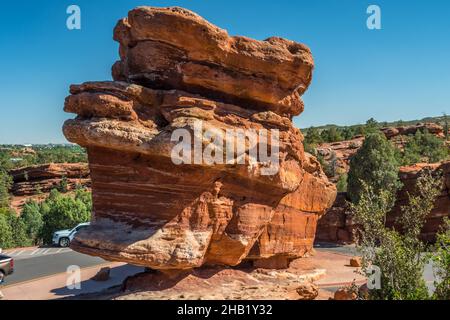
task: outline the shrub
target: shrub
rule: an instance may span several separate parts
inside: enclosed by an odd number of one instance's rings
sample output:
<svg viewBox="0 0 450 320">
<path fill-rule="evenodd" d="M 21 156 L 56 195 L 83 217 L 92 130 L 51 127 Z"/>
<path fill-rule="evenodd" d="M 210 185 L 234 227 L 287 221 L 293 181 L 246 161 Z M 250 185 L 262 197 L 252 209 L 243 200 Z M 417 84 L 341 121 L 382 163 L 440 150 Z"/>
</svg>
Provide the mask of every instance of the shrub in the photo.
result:
<svg viewBox="0 0 450 320">
<path fill-rule="evenodd" d="M 40 244 L 39 236 L 41 232 L 43 225 L 43 221 L 42 216 L 40 210 L 40 206 L 36 201 L 31 201 L 26 203 L 22 210 L 21 214 L 21 218 L 26 227 L 26 231 L 27 237 L 35 244 Z"/>
<path fill-rule="evenodd" d="M 41 212 L 44 223 L 40 235 L 44 243 L 48 244 L 51 243 L 53 231 L 54 232 L 61 229 L 69 229 L 80 223 L 90 221 L 91 205 L 91 200 L 82 190 L 74 197 L 61 195 L 57 190 L 52 190 L 49 196 L 41 205 Z"/>
<path fill-rule="evenodd" d="M 402 165 L 410 165 L 415 163 L 424 162 L 435 163 L 441 161 L 449 157 L 449 151 L 445 144 L 444 140 L 440 139 L 426 130 L 423 132 L 417 131 L 415 135 L 409 138 L 402 155 Z"/>
<path fill-rule="evenodd" d="M 347 181 L 348 175 L 346 174 L 342 174 L 339 178 L 336 185 L 338 193 L 339 192 L 346 192 L 347 190 L 348 185 Z"/>
<path fill-rule="evenodd" d="M 13 247 L 13 236 L 12 231 L 7 214 L 7 209 L 0 209 L 0 248 L 4 249 Z"/>
<path fill-rule="evenodd" d="M 350 169 L 348 175 L 348 196 L 354 204 L 359 201 L 361 192 L 364 184 L 370 187 L 374 193 L 378 193 L 382 190 L 387 190 L 393 193 L 399 188 L 400 184 L 398 176 L 399 165 L 398 165 L 395 154 L 395 149 L 383 134 L 375 133 L 367 136 L 362 146 L 354 156 L 350 159 Z"/>
<path fill-rule="evenodd" d="M 381 289 L 369 290 L 369 299 L 400 300 L 427 299 L 428 295 L 426 284 L 423 278 L 424 266 L 428 260 L 427 256 L 422 254 L 425 248 L 419 237 L 421 229 L 426 217 L 432 209 L 435 201 L 441 191 L 442 183 L 441 177 L 433 177 L 430 172 L 425 172 L 418 179 L 416 186 L 416 193 L 409 196 L 409 203 L 401 208 L 402 214 L 398 221 L 402 234 L 395 230 L 385 227 L 386 216 L 391 210 L 395 201 L 395 196 L 392 190 L 381 190 L 375 193 L 372 187 L 365 183 L 362 184 L 362 191 L 358 204 L 351 204 L 351 208 L 356 224 L 360 226 L 355 234 L 358 244 L 357 246 L 362 255 L 362 273 L 368 277 L 371 273 L 369 267 L 373 265 L 379 267 L 381 271 Z"/>
<path fill-rule="evenodd" d="M 0 209 L 0 247 L 5 248 L 17 247 L 21 247 L 30 246 L 31 242 L 26 234 L 26 227 L 23 221 L 17 215 L 13 210 L 7 209 Z"/>
<path fill-rule="evenodd" d="M 12 183 L 12 179 L 11 176 L 0 168 L 0 208 L 5 208 L 9 207 L 10 198 L 9 191 L 10 188 Z"/>
<path fill-rule="evenodd" d="M 433 267 L 435 275 L 438 280 L 435 281 L 435 287 L 436 289 L 434 293 L 433 298 L 440 300 L 450 300 L 450 220 L 448 217 L 444 219 L 444 224 L 442 229 L 437 236 L 437 240 L 435 248 L 435 252 L 432 258 L 434 263 Z"/>
</svg>

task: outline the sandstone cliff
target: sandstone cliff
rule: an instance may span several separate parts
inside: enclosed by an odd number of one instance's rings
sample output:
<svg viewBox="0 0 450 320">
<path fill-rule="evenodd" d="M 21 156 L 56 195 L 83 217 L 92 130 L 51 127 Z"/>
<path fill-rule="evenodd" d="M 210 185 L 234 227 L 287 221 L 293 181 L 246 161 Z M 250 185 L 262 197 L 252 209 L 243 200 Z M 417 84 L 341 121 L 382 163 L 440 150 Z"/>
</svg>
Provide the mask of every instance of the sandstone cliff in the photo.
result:
<svg viewBox="0 0 450 320">
<path fill-rule="evenodd" d="M 306 154 L 303 149 L 303 135 L 293 125 L 291 119 L 303 111 L 302 95 L 311 82 L 313 62 L 310 50 L 304 45 L 278 38 L 258 41 L 242 37 L 230 37 L 226 32 L 186 9 L 141 7 L 131 11 L 115 28 L 114 37 L 120 44 L 120 61 L 113 66 L 114 82 L 92 82 L 71 86 L 71 95 L 66 99 L 65 111 L 79 115 L 64 124 L 64 133 L 68 140 L 87 148 L 92 181 L 94 215 L 91 227 L 79 233 L 71 245 L 75 250 L 115 261 L 123 261 L 156 269 L 190 269 L 206 264 L 237 265 L 247 258 L 271 265 L 274 259 L 284 265 L 312 249 L 318 219 L 333 203 L 336 193 L 334 185 L 328 181 L 316 159 Z M 178 143 L 171 138 L 176 129 L 184 129 L 195 139 L 189 146 L 207 148 L 212 141 L 203 133 L 211 131 L 224 133 L 228 130 L 279 130 L 278 170 L 269 176 L 263 172 L 271 166 L 270 161 L 250 161 L 254 145 L 246 138 L 241 145 L 236 145 L 235 137 L 224 136 L 225 144 L 215 144 L 214 155 L 221 154 L 229 143 L 242 152 L 238 155 L 243 162 L 221 160 L 216 163 L 199 162 L 174 164 L 173 151 Z M 258 141 L 271 149 L 274 145 L 271 133 L 264 137 L 259 136 Z"/>
<path fill-rule="evenodd" d="M 59 187 L 64 177 L 66 180 L 68 190 L 74 189 L 77 185 L 90 186 L 89 171 L 88 165 L 83 163 L 63 163 L 61 164 L 53 163 L 51 164 L 38 165 L 11 170 L 9 173 L 14 181 L 11 190 L 12 196 L 31 196 L 40 192 L 45 193 L 49 192 L 53 189 Z"/>
<path fill-rule="evenodd" d="M 435 236 L 441 225 L 444 217 L 450 217 L 450 161 L 437 164 L 418 164 L 400 168 L 399 176 L 403 186 L 397 195 L 397 203 L 387 218 L 387 226 L 393 226 L 395 220 L 401 213 L 401 206 L 406 205 L 408 200 L 407 193 L 414 193 L 416 181 L 423 169 L 430 169 L 434 171 L 441 171 L 443 175 L 442 186 L 442 191 L 440 195 L 436 200 L 434 208 L 427 218 L 421 234 L 423 240 L 431 242 L 435 240 Z M 332 242 L 340 242 L 349 243 L 353 242 L 353 230 L 355 230 L 356 226 L 352 219 L 349 209 L 346 203 L 346 193 L 340 193 L 335 203 L 321 219 L 318 224 L 316 238 L 319 241 Z"/>
</svg>

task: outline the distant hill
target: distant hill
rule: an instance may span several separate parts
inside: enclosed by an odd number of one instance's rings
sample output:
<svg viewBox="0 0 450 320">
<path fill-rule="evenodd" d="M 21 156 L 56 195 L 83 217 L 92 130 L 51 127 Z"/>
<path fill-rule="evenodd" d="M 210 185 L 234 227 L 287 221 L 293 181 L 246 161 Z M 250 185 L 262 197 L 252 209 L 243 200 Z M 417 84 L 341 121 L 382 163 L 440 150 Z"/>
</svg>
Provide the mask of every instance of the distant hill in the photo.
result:
<svg viewBox="0 0 450 320">
<path fill-rule="evenodd" d="M 435 123 L 444 126 L 446 116 L 442 115 L 444 116 L 431 117 L 427 117 L 419 120 L 410 120 L 406 121 L 404 120 L 400 120 L 392 122 L 379 122 L 379 124 L 383 127 L 397 127 L 409 125 L 414 125 L 418 123 Z M 326 125 L 314 127 L 320 130 L 324 130 L 329 129 L 333 127 L 337 129 L 351 128 L 355 128 L 365 124 L 358 124 L 347 126 L 341 126 L 333 124 L 328 124 Z M 450 121 L 450 117 L 448 115 L 447 117 L 447 121 Z M 303 130 L 304 130 L 309 128 L 303 128 Z"/>
</svg>

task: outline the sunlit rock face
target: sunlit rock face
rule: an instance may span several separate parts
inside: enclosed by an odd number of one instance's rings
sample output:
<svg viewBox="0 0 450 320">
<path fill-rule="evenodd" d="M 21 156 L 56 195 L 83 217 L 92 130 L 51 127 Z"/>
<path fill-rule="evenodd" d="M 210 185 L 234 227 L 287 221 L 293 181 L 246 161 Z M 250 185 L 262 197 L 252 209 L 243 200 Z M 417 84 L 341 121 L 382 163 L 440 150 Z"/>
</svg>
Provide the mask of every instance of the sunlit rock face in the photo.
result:
<svg viewBox="0 0 450 320">
<path fill-rule="evenodd" d="M 237 265 L 247 258 L 271 265 L 275 261 L 288 261 L 302 256 L 311 250 L 318 218 L 331 206 L 336 195 L 335 187 L 328 181 L 316 159 L 304 152 L 302 133 L 292 125 L 292 117 L 301 113 L 303 106 L 301 97 L 311 82 L 313 59 L 307 46 L 278 38 L 258 41 L 242 37 L 230 37 L 226 32 L 186 9 L 141 7 L 130 11 L 128 18 L 119 21 L 113 36 L 120 44 L 120 61 L 113 66 L 113 82 L 91 82 L 71 86 L 71 95 L 66 99 L 65 110 L 78 116 L 64 124 L 64 133 L 68 140 L 87 148 L 92 181 L 94 213 L 91 227 L 78 233 L 71 245 L 75 250 L 114 261 L 122 261 L 161 270 L 195 268 L 204 265 Z M 213 156 L 224 154 L 221 162 L 195 161 L 195 155 L 180 164 L 172 157 L 180 141 L 172 138 L 181 128 L 193 138 L 186 144 L 205 153 L 213 142 L 206 132 L 223 132 L 223 142 L 214 144 Z M 273 161 L 252 161 L 254 147 L 248 135 L 243 140 L 227 135 L 227 131 L 266 132 L 266 136 L 258 136 L 258 151 L 262 144 L 270 151 L 277 150 L 277 165 L 274 171 Z M 230 149 L 236 157 L 226 158 Z"/>
</svg>

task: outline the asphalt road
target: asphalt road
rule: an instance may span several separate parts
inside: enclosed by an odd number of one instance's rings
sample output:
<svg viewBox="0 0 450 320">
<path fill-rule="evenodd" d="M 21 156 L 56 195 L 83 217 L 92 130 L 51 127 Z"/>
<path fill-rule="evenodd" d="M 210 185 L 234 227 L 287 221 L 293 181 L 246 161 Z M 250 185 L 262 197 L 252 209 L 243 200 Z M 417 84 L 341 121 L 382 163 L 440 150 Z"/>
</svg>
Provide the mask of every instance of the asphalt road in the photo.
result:
<svg viewBox="0 0 450 320">
<path fill-rule="evenodd" d="M 103 259 L 81 254 L 68 249 L 51 248 L 51 250 L 36 252 L 32 254 L 28 252 L 23 252 L 18 255 L 8 254 L 15 259 L 14 273 L 11 275 L 6 277 L 3 285 L 7 286 L 48 276 L 66 272 L 68 267 L 72 265 L 78 266 L 81 268 L 91 267 L 105 263 Z"/>
</svg>

